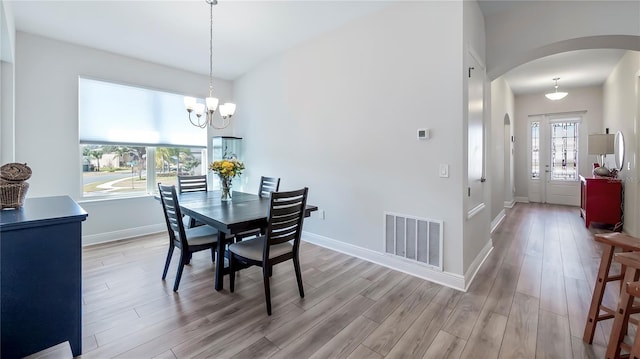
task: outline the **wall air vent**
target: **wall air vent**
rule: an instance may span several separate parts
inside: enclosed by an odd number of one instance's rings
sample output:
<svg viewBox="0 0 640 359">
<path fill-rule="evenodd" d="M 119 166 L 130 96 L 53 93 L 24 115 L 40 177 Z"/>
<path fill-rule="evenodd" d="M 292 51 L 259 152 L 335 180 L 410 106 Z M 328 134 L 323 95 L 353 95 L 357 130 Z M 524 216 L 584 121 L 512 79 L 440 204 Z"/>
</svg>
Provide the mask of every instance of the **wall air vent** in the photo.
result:
<svg viewBox="0 0 640 359">
<path fill-rule="evenodd" d="M 383 215 L 385 223 L 384 228 L 385 251 L 386 253 L 431 266 L 440 270 L 443 269 L 442 261 L 443 253 L 443 221 L 406 216 L 387 212 Z"/>
</svg>

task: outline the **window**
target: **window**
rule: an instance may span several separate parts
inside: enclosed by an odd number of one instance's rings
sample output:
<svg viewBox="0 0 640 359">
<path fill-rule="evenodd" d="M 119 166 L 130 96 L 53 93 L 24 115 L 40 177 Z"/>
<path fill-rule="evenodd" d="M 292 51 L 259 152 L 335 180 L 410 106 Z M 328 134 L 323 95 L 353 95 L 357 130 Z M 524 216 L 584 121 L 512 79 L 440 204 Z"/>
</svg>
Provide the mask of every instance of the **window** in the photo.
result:
<svg viewBox="0 0 640 359">
<path fill-rule="evenodd" d="M 531 178 L 536 179 L 540 178 L 540 122 L 531 122 Z"/>
<path fill-rule="evenodd" d="M 578 141 L 578 122 L 557 122 L 551 123 L 551 180 L 573 181 L 577 181 Z"/>
<path fill-rule="evenodd" d="M 79 78 L 79 124 L 81 163 L 83 183 L 83 197 L 116 197 L 142 195 L 156 192 L 158 182 L 169 184 L 177 183 L 177 174 L 192 175 L 207 174 L 206 130 L 190 125 L 184 108 L 182 95 L 88 79 Z"/>
<path fill-rule="evenodd" d="M 177 185 L 177 175 L 195 175 L 206 174 L 207 155 L 205 149 L 197 148 L 162 147 L 141 147 L 137 146 L 82 144 L 81 149 L 83 156 L 82 172 L 83 176 L 83 197 L 123 196 L 142 195 L 155 192 L 158 181 L 170 185 Z M 154 165 L 149 167 L 149 161 Z"/>
</svg>

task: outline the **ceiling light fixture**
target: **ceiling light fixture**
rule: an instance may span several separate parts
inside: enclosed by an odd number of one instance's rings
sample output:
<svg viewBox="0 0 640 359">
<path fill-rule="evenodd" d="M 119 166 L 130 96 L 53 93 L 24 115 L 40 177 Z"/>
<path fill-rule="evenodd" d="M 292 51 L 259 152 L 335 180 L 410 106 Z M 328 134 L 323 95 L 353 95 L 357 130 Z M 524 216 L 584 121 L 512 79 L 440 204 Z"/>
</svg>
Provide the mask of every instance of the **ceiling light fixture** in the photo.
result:
<svg viewBox="0 0 640 359">
<path fill-rule="evenodd" d="M 548 99 L 553 100 L 560 100 L 567 96 L 569 94 L 566 92 L 558 92 L 558 83 L 559 77 L 557 77 L 553 79 L 555 82 L 555 92 L 548 93 L 545 95 Z"/>
<path fill-rule="evenodd" d="M 184 97 L 184 104 L 189 115 L 189 119 L 192 124 L 201 128 L 206 128 L 208 125 L 216 129 L 222 129 L 227 127 L 230 123 L 230 119 L 233 115 L 235 113 L 236 105 L 232 103 L 225 103 L 220 105 L 220 114 L 222 118 L 222 125 L 218 126 L 214 124 L 213 116 L 219 102 L 218 98 L 213 97 L 213 74 L 212 70 L 213 64 L 213 50 L 212 46 L 213 40 L 213 5 L 217 5 L 217 0 L 205 0 L 206 3 L 210 5 L 210 56 L 209 61 L 210 69 L 209 76 L 210 80 L 209 89 L 209 96 L 205 99 L 206 107 L 206 112 L 205 109 L 205 104 L 198 103 L 195 97 Z M 191 114 L 194 111 L 197 118 L 197 123 L 192 119 Z M 203 114 L 205 115 L 203 119 Z"/>
</svg>

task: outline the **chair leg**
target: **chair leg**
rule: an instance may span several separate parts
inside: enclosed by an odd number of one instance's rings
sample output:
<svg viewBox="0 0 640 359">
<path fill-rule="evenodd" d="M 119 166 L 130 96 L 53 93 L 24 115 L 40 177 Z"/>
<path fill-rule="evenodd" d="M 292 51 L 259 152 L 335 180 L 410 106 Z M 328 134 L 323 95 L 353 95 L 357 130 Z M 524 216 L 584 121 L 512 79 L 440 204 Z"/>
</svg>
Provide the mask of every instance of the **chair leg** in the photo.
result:
<svg viewBox="0 0 640 359">
<path fill-rule="evenodd" d="M 272 311 L 271 310 L 271 305 L 270 288 L 268 270 L 266 265 L 264 268 L 263 266 L 263 278 L 265 293 L 265 297 L 268 315 L 271 315 Z"/>
<path fill-rule="evenodd" d="M 180 282 L 183 270 L 188 257 L 187 258 L 188 254 L 184 256 L 184 251 L 181 255 L 180 262 L 176 276 L 173 291 L 177 293 Z"/>
<path fill-rule="evenodd" d="M 162 277 L 163 281 L 165 279 L 169 268 L 172 256 L 174 250 L 174 246 L 171 244 L 169 248 L 168 253 L 166 260 Z"/>
<path fill-rule="evenodd" d="M 273 266 L 269 266 L 268 269 L 268 273 L 269 277 L 272 277 L 273 271 Z"/>
<path fill-rule="evenodd" d="M 192 253 L 188 253 L 187 257 L 186 258 L 185 264 L 188 265 L 189 265 L 192 258 Z"/>
<path fill-rule="evenodd" d="M 296 254 L 293 258 L 293 262 L 297 281 L 299 292 L 301 298 L 304 298 L 304 293 L 302 280 L 300 267 L 299 260 L 298 256 Z"/>
<path fill-rule="evenodd" d="M 216 249 L 215 246 L 211 248 L 211 252 L 212 262 L 215 262 L 216 253 Z"/>
<path fill-rule="evenodd" d="M 229 272 L 230 286 L 230 292 L 233 293 L 235 289 L 235 272 L 236 272 L 234 256 L 233 253 L 229 252 L 229 268 L 230 274 Z"/>
</svg>

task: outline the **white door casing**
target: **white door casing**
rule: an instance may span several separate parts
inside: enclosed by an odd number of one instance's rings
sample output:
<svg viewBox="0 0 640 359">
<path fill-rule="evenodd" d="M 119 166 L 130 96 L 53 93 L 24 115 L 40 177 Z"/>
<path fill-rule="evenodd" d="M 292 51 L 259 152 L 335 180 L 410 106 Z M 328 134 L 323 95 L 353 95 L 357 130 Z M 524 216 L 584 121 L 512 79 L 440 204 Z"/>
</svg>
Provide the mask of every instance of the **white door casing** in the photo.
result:
<svg viewBox="0 0 640 359">
<path fill-rule="evenodd" d="M 529 201 L 531 202 L 559 204 L 577 206 L 580 200 L 579 169 L 580 159 L 578 155 L 583 135 L 581 129 L 582 113 L 566 113 L 564 114 L 549 114 L 530 116 L 528 137 Z M 536 156 L 539 165 L 535 171 Z M 535 155 L 537 149 L 538 155 Z"/>
</svg>

